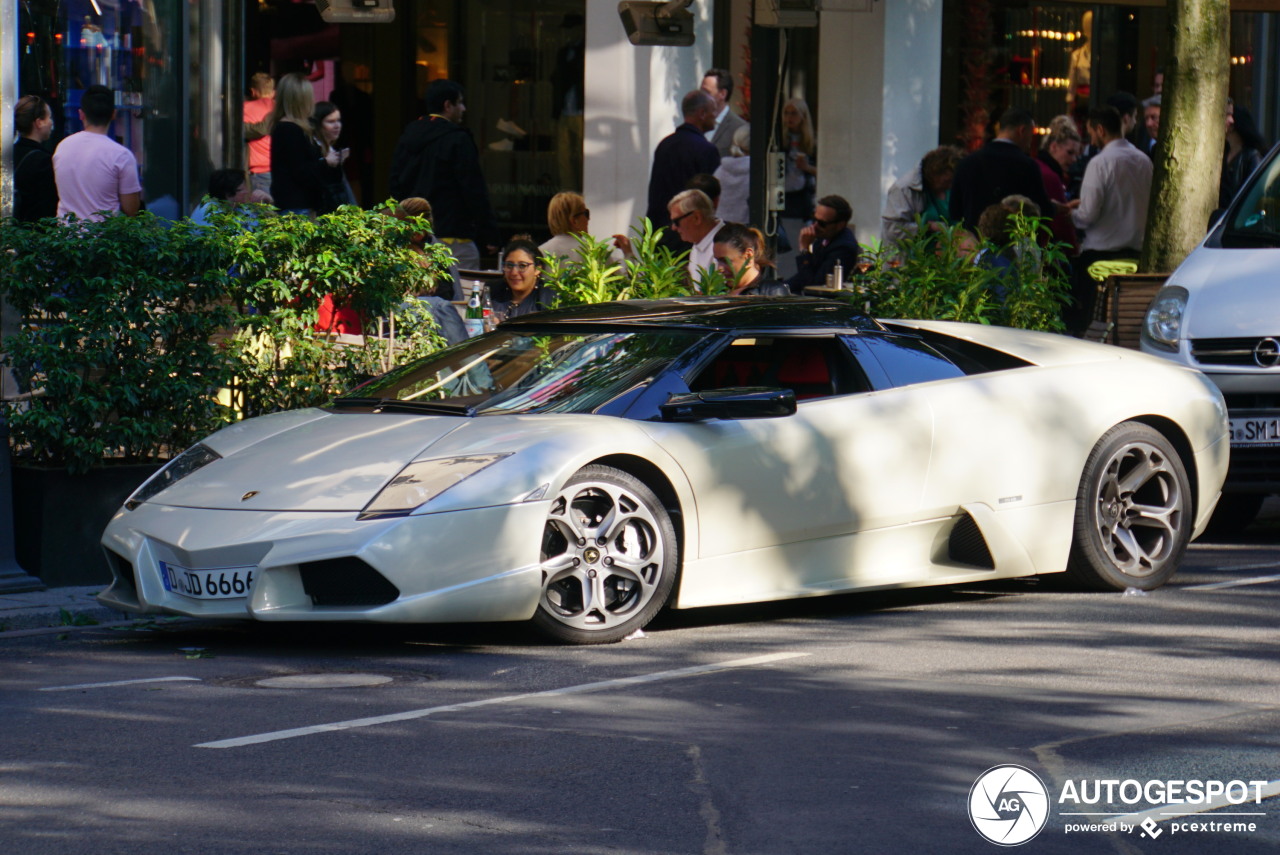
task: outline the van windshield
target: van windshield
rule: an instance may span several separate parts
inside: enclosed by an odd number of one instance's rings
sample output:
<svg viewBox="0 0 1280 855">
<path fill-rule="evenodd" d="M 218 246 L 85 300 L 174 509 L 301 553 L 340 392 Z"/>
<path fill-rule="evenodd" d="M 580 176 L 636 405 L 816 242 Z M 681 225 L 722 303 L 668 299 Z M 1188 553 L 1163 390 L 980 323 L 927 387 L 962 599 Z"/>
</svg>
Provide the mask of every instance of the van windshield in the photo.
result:
<svg viewBox="0 0 1280 855">
<path fill-rule="evenodd" d="M 1262 247 L 1280 247 L 1280 157 L 1272 157 L 1261 166 L 1251 179 L 1239 204 L 1229 214 L 1229 220 L 1222 236 L 1222 245 L 1227 248 Z"/>
</svg>

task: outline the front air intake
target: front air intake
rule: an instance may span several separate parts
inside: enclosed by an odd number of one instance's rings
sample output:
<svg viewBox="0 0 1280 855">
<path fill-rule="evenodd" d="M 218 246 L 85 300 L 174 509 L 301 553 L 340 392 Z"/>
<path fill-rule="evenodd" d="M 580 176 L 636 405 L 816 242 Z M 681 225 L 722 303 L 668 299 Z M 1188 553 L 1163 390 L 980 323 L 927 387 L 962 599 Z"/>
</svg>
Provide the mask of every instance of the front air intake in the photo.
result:
<svg viewBox="0 0 1280 855">
<path fill-rule="evenodd" d="M 299 571 L 305 591 L 311 598 L 315 607 L 379 606 L 392 602 L 398 598 L 400 592 L 394 585 L 372 567 L 361 560 L 353 557 L 346 557 L 299 565 Z"/>
</svg>

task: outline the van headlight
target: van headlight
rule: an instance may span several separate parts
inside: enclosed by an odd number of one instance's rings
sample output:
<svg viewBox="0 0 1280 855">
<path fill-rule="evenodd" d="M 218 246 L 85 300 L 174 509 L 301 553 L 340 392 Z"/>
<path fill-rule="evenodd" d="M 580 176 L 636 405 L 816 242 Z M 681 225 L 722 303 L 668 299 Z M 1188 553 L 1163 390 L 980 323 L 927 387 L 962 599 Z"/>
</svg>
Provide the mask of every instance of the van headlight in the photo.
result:
<svg viewBox="0 0 1280 855">
<path fill-rule="evenodd" d="M 1146 312 L 1143 334 L 1147 341 L 1157 348 L 1174 352 L 1178 351 L 1178 342 L 1181 336 L 1182 324 L 1188 298 L 1188 291 L 1180 286 L 1165 286 L 1156 296 Z"/>
</svg>

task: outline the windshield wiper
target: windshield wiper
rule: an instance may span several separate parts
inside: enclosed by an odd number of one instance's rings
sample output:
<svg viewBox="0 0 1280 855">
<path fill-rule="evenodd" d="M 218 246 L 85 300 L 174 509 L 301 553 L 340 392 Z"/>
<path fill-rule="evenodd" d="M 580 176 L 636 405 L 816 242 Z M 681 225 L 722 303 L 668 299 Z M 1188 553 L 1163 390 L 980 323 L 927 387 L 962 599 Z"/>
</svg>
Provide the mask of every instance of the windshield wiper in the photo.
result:
<svg viewBox="0 0 1280 855">
<path fill-rule="evenodd" d="M 374 412 L 393 412 L 438 415 L 454 415 L 473 418 L 477 413 L 476 408 L 472 405 L 442 401 L 408 401 L 386 398 L 348 397 L 335 399 L 330 404 L 335 408 L 371 407 Z"/>
</svg>

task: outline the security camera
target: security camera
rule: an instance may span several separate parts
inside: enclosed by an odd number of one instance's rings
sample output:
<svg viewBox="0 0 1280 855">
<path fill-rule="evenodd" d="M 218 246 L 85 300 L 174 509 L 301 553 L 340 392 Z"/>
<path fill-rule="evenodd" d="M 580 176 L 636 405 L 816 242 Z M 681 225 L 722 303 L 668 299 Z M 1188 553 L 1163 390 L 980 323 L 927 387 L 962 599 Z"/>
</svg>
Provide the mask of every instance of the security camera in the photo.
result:
<svg viewBox="0 0 1280 855">
<path fill-rule="evenodd" d="M 618 4 L 618 11 L 630 42 L 635 45 L 676 46 L 691 46 L 695 43 L 694 16 L 687 8 L 694 0 L 670 0 L 666 2 L 644 2 L 640 0 L 624 0 Z"/>
<path fill-rule="evenodd" d="M 332 23 L 389 23 L 395 20 L 395 11 L 393 7 L 393 0 L 316 0 L 316 5 L 324 21 Z"/>
</svg>

